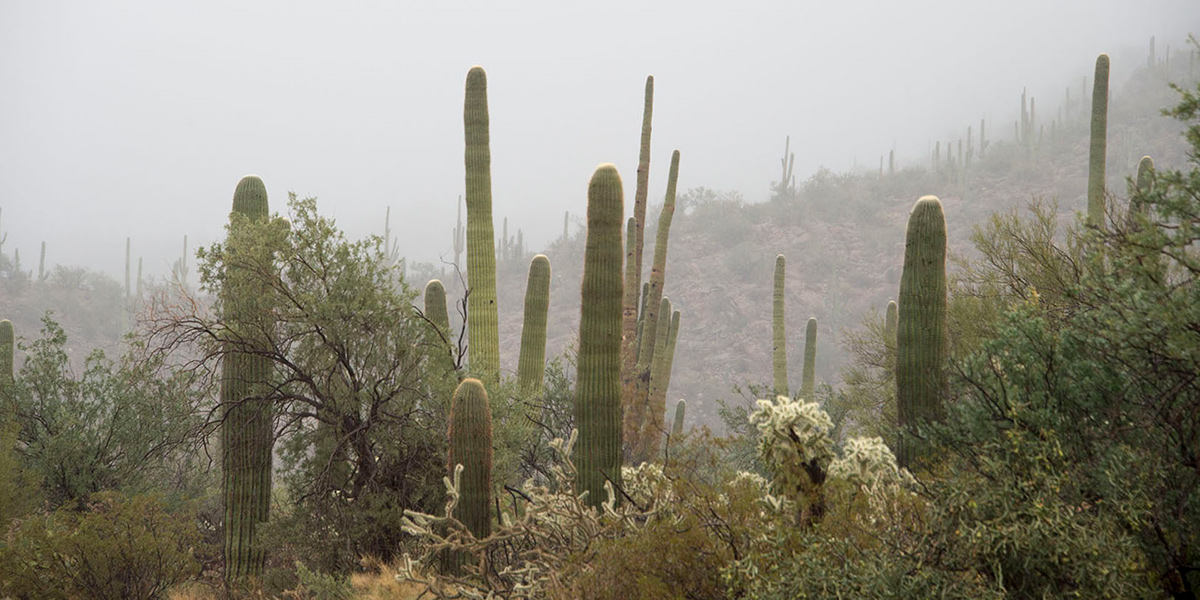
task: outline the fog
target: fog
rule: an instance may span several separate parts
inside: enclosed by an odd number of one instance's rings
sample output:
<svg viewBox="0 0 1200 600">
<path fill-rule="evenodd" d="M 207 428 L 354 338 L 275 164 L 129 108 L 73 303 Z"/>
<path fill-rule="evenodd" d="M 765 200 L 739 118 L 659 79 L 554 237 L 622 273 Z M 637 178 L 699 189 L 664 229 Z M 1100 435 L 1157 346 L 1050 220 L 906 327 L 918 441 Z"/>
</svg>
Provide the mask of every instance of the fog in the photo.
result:
<svg viewBox="0 0 1200 600">
<path fill-rule="evenodd" d="M 463 184 L 462 88 L 468 68 L 479 63 L 488 71 L 495 226 L 508 216 L 512 235 L 519 226 L 532 250 L 560 234 L 564 211 L 583 214 L 587 180 L 598 162 L 615 162 L 625 179 L 630 213 L 645 76 L 656 76 L 651 197 L 661 197 L 671 150 L 682 151 L 680 186 L 740 191 L 748 202 L 764 201 L 778 173 L 785 136 L 791 136 L 799 182 L 823 165 L 837 171 L 877 167 L 879 156 L 894 148 L 901 166 L 923 162 L 931 140 L 963 137 L 966 126 L 988 117 L 990 137 L 1008 133 L 1024 87 L 1052 112 L 1070 83 L 1073 96 L 1100 51 L 1113 54 L 1113 87 L 1144 57 L 1150 35 L 1180 51 L 1189 30 L 1200 30 L 1200 3 L 1195 0 L 1084 0 L 977 2 L 958 0 L 739 3 L 685 2 L 420 2 L 73 2 L 0 0 L 0 227 L 10 233 L 4 250 L 17 249 L 35 270 L 39 243 L 47 241 L 47 264 L 75 264 L 122 274 L 126 235 L 152 275 L 165 275 L 188 234 L 193 248 L 221 237 L 235 183 L 246 173 L 262 176 L 279 211 L 289 191 L 311 196 L 353 236 L 382 232 L 386 206 L 405 255 L 424 262 L 451 257 L 451 230 Z"/>
</svg>

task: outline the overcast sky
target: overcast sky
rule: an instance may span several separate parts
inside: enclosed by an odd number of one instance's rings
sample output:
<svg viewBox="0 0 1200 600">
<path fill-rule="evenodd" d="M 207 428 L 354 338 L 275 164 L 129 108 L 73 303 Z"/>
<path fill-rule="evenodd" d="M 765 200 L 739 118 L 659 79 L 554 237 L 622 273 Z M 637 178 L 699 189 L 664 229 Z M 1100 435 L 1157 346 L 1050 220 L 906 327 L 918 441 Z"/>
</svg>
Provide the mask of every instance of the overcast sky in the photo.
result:
<svg viewBox="0 0 1200 600">
<path fill-rule="evenodd" d="M 798 181 L 823 165 L 838 171 L 874 164 L 893 146 L 902 162 L 922 161 L 931 138 L 948 139 L 984 116 L 1009 124 L 1018 110 L 1022 86 L 1052 109 L 1068 83 L 1083 80 L 1100 52 L 1112 53 L 1114 83 L 1134 66 L 1117 60 L 1122 52 L 1143 57 L 1150 36 L 1181 51 L 1188 31 L 1200 32 L 1199 0 L 918 0 L 750 2 L 492 2 L 100 1 L 0 0 L 0 205 L 7 252 L 17 246 L 27 268 L 36 268 L 38 244 L 47 241 L 49 263 L 76 264 L 122 273 L 125 236 L 153 274 L 166 274 L 186 233 L 194 246 L 220 237 L 235 184 L 247 172 L 264 177 L 275 210 L 282 210 L 288 191 L 319 197 L 319 206 L 353 236 L 380 232 L 387 205 L 404 253 L 423 262 L 449 256 L 457 199 L 463 188 L 462 90 L 467 70 L 478 63 L 488 70 L 495 221 L 509 216 L 511 234 L 519 225 L 534 250 L 560 234 L 564 209 L 582 215 L 588 178 L 599 162 L 614 162 L 624 178 L 630 213 L 645 76 L 656 76 L 651 198 L 661 198 L 671 150 L 682 151 L 680 190 L 698 186 L 739 191 L 750 201 L 763 201 L 778 173 L 785 135 L 791 135 Z"/>
</svg>

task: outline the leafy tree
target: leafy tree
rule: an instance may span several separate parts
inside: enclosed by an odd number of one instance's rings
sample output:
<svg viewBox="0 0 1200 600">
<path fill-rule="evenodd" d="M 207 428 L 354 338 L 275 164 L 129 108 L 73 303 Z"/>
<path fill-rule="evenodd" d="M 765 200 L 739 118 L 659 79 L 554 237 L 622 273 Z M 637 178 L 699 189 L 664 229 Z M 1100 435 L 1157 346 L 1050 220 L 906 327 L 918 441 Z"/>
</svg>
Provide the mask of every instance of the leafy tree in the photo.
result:
<svg viewBox="0 0 1200 600">
<path fill-rule="evenodd" d="M 44 498 L 54 507 L 85 502 L 92 494 L 106 490 L 145 491 L 150 489 L 184 491 L 192 480 L 187 473 L 197 470 L 196 435 L 202 422 L 199 407 L 203 393 L 193 373 L 168 371 L 158 358 L 138 359 L 139 352 L 131 352 L 115 363 L 97 349 L 88 356 L 81 374 L 74 373 L 67 355 L 67 336 L 49 314 L 43 318 L 42 337 L 20 347 L 25 352 L 25 362 L 11 385 L 12 409 L 18 428 L 15 452 L 24 475 L 41 481 Z"/>
<path fill-rule="evenodd" d="M 288 501 L 275 512 L 268 534 L 279 548 L 272 563 L 289 570 L 298 558 L 318 572 L 340 572 L 354 567 L 361 556 L 372 555 L 387 561 L 401 546 L 399 522 L 403 509 L 430 509 L 440 500 L 445 458 L 445 423 L 439 399 L 429 397 L 421 374 L 428 356 L 442 347 L 412 305 L 415 295 L 396 275 L 380 237 L 348 241 L 331 219 L 318 215 L 316 200 L 289 197 L 289 229 L 270 223 L 242 223 L 230 233 L 240 239 L 198 250 L 199 290 L 209 296 L 155 299 L 146 324 L 151 349 L 172 354 L 183 369 L 212 374 L 227 352 L 250 352 L 270 360 L 276 381 L 267 395 L 274 405 L 283 466 L 282 477 Z M 238 261 L 240 284 L 258 290 L 259 320 L 235 331 L 222 318 L 223 286 L 231 261 Z M 270 252 L 229 252 L 231 243 L 262 246 Z"/>
</svg>

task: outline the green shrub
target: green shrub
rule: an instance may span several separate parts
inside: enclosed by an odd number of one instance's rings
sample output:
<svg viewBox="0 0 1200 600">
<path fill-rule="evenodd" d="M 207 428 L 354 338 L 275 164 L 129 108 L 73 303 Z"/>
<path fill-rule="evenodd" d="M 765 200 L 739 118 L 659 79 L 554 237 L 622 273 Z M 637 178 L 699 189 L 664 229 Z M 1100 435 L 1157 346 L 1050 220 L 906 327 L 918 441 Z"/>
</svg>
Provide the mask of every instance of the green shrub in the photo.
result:
<svg viewBox="0 0 1200 600">
<path fill-rule="evenodd" d="M 51 513 L 30 516 L 11 523 L 0 547 L 0 596 L 27 599 L 49 600 L 85 598 L 97 600 L 153 600 L 164 597 L 169 588 L 200 576 L 200 567 L 195 555 L 200 542 L 192 510 L 170 511 L 162 497 L 146 495 L 127 497 L 112 491 L 94 495 L 84 511 L 63 508 Z"/>
</svg>

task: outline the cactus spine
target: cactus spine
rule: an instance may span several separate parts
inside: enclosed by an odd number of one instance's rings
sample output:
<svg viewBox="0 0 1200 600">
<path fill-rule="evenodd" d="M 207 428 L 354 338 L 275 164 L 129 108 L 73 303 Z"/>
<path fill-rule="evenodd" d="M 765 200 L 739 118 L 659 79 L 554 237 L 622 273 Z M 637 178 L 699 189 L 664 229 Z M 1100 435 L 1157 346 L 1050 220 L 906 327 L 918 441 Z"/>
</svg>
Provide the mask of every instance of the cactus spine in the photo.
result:
<svg viewBox="0 0 1200 600">
<path fill-rule="evenodd" d="M 544 255 L 539 254 L 532 259 L 529 269 L 524 307 L 524 317 L 518 368 L 518 376 L 519 388 L 522 393 L 533 396 L 540 395 L 543 388 L 545 365 L 545 354 L 551 268 L 548 258 Z"/>
<path fill-rule="evenodd" d="M 452 399 L 448 433 L 449 441 L 448 468 L 452 477 L 457 465 L 463 465 L 459 489 L 460 497 L 455 517 L 477 538 L 486 538 L 491 532 L 491 486 L 493 454 L 492 420 L 487 393 L 481 381 L 468 377 L 456 388 Z"/>
<path fill-rule="evenodd" d="M 629 438 L 637 432 L 631 430 L 637 423 L 629 423 L 629 416 L 640 408 L 644 388 L 638 383 L 642 332 L 642 323 L 639 313 L 639 299 L 644 305 L 645 291 L 639 296 L 643 266 L 644 230 L 648 192 L 650 151 L 653 104 L 653 76 L 648 76 L 645 85 L 644 106 L 636 184 L 632 236 L 628 235 L 626 265 L 622 312 L 621 379 L 623 404 L 626 417 L 625 437 Z"/>
<path fill-rule="evenodd" d="M 482 67 L 476 66 L 470 69 L 466 79 L 464 112 L 467 225 L 467 258 L 469 294 L 468 326 L 469 336 L 469 365 L 471 374 L 488 384 L 499 380 L 498 310 L 496 292 L 496 260 L 492 208 L 490 165 L 490 140 L 486 82 L 486 74 Z"/>
<path fill-rule="evenodd" d="M 806 328 L 806 338 L 802 378 L 801 397 L 810 402 L 814 401 L 813 395 L 815 388 L 815 367 L 817 332 L 817 321 L 814 316 L 808 320 Z"/>
<path fill-rule="evenodd" d="M 260 294 L 251 280 L 253 275 L 238 267 L 240 260 L 227 261 L 226 287 L 223 291 L 224 316 L 234 337 L 227 344 L 224 352 L 221 383 L 223 494 L 225 513 L 224 556 L 227 582 L 261 574 L 265 559 L 265 550 L 257 536 L 258 525 L 267 521 L 271 486 L 271 454 L 273 442 L 272 406 L 269 399 L 264 398 L 271 371 L 271 359 L 253 352 L 268 342 L 255 338 L 254 332 L 262 331 L 264 315 L 259 314 Z M 267 192 L 262 180 L 256 176 L 246 176 L 238 183 L 233 200 L 229 253 L 242 255 L 254 251 L 239 240 L 238 229 L 253 223 L 266 222 L 268 215 Z M 247 257 L 256 261 L 263 257 Z"/>
<path fill-rule="evenodd" d="M 671 437 L 677 437 L 682 435 L 686 409 L 686 400 L 680 399 L 677 404 L 672 428 Z"/>
<path fill-rule="evenodd" d="M 1098 228 L 1103 228 L 1105 205 L 1106 151 L 1109 68 L 1110 64 L 1108 54 L 1100 54 L 1096 59 L 1093 87 L 1090 142 L 1089 151 L 1088 200 L 1087 223 Z"/>
<path fill-rule="evenodd" d="M 940 420 L 944 413 L 943 403 L 948 387 L 945 365 L 948 355 L 946 257 L 946 225 L 940 200 L 933 196 L 925 196 L 918 201 L 911 212 L 907 227 L 904 262 L 899 292 L 897 332 L 897 409 L 899 426 L 911 435 L 902 435 L 897 459 L 903 467 L 911 466 L 922 455 L 912 434 L 922 422 Z"/>
<path fill-rule="evenodd" d="M 622 303 L 623 295 L 621 223 L 624 209 L 621 179 L 615 166 L 605 163 L 597 168 L 589 183 L 584 268 L 581 289 L 581 317 L 580 321 L 575 422 L 578 432 L 576 492 L 587 492 L 588 505 L 598 507 L 607 499 L 603 484 L 610 479 L 619 488 L 622 448 L 621 363 Z"/>
<path fill-rule="evenodd" d="M 786 343 L 785 312 L 785 255 L 778 254 L 775 261 L 773 303 L 773 353 L 772 358 L 773 364 L 774 394 L 788 397 Z"/>
</svg>

